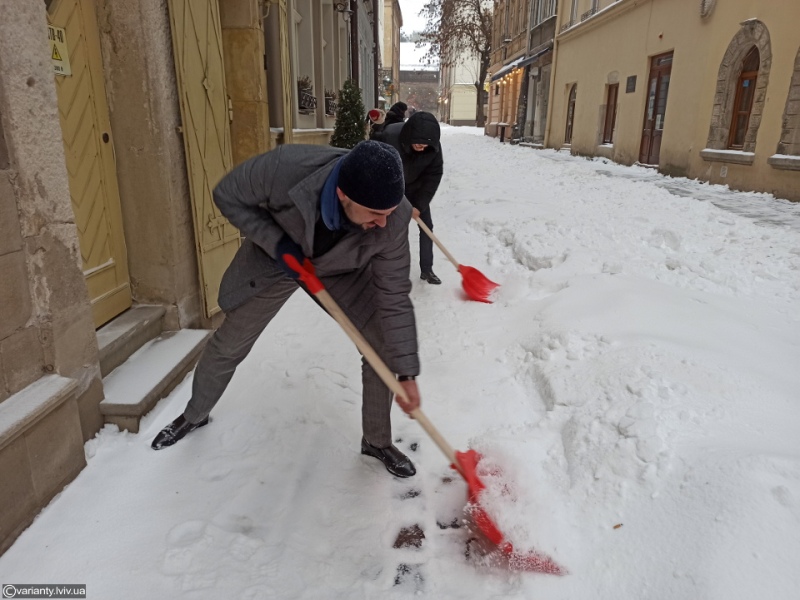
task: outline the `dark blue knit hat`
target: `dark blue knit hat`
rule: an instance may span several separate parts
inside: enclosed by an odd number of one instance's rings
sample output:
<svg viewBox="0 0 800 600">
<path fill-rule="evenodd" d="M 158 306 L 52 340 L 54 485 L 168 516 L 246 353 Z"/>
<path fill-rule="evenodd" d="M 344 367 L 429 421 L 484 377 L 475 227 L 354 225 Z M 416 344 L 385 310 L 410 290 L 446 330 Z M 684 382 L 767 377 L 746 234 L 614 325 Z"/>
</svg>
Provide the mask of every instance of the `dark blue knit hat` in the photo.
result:
<svg viewBox="0 0 800 600">
<path fill-rule="evenodd" d="M 381 142 L 370 140 L 360 142 L 348 153 L 342 159 L 337 185 L 351 200 L 362 206 L 375 210 L 386 210 L 396 207 L 404 197 L 404 184 L 403 167 L 399 153 L 391 145 Z"/>
</svg>

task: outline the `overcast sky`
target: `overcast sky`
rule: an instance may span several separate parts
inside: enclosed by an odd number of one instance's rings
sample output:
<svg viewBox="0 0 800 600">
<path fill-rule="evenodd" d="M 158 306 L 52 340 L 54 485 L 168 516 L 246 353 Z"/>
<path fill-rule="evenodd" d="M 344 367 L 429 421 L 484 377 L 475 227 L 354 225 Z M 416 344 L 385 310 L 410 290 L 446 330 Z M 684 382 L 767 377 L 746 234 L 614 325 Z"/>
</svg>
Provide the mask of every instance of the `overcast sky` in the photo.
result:
<svg viewBox="0 0 800 600">
<path fill-rule="evenodd" d="M 400 6 L 403 18 L 403 25 L 402 29 L 405 33 L 409 34 L 415 31 L 423 31 L 425 24 L 425 20 L 417 15 L 426 4 L 426 0 L 400 0 Z"/>
</svg>

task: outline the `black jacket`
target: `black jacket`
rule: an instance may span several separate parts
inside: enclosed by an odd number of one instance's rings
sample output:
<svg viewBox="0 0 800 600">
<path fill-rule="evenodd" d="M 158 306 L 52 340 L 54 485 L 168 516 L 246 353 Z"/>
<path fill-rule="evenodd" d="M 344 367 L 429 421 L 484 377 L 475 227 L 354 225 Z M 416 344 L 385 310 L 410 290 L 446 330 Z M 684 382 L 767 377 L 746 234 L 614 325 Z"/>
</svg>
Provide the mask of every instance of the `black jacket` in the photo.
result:
<svg viewBox="0 0 800 600">
<path fill-rule="evenodd" d="M 440 130 L 438 122 L 431 113 L 417 112 L 404 123 L 397 123 L 387 126 L 381 131 L 374 134 L 373 139 L 391 144 L 399 151 L 403 162 L 405 182 L 405 195 L 414 207 L 423 212 L 429 208 L 431 201 L 437 190 L 443 174 L 443 158 L 440 143 Z M 411 144 L 428 144 L 428 146 L 423 152 L 414 151 Z"/>
<path fill-rule="evenodd" d="M 408 107 L 403 103 L 395 103 L 386 113 L 384 124 L 385 127 L 391 124 L 404 122 L 405 118 L 405 113 Z"/>
</svg>

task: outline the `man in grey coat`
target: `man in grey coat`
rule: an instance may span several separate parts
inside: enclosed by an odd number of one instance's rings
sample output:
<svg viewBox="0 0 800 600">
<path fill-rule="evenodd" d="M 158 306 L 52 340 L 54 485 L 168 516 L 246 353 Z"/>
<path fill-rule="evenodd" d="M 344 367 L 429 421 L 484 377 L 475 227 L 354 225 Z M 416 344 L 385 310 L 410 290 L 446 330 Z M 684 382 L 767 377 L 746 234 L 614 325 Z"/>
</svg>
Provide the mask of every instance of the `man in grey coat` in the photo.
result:
<svg viewBox="0 0 800 600">
<path fill-rule="evenodd" d="M 420 396 L 415 379 L 419 372 L 415 318 L 410 297 L 408 228 L 412 207 L 404 197 L 403 167 L 396 149 L 382 142 L 363 141 L 350 151 L 324 146 L 285 145 L 244 162 L 224 177 L 214 190 L 214 201 L 224 216 L 241 231 L 244 241 L 222 279 L 218 302 L 226 317 L 207 345 L 195 371 L 191 398 L 184 412 L 156 436 L 151 447 L 156 450 L 173 445 L 193 430 L 209 423 L 209 415 L 230 381 L 238 364 L 246 357 L 258 337 L 299 285 L 298 276 L 286 263 L 285 257 L 294 257 L 301 264 L 309 257 L 319 278 L 350 319 L 398 377 L 409 401 L 397 400 L 407 414 L 420 406 Z M 392 444 L 390 415 L 392 393 L 362 357 L 362 453 L 380 459 L 391 473 L 404 478 L 416 473 L 411 461 Z"/>
</svg>

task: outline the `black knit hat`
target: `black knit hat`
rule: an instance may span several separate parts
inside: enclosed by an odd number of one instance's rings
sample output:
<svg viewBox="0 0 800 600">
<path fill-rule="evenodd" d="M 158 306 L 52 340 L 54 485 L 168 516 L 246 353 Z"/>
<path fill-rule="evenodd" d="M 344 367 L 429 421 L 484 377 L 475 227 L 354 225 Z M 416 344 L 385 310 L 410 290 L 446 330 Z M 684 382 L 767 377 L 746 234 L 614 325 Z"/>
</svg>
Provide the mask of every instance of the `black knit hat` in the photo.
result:
<svg viewBox="0 0 800 600">
<path fill-rule="evenodd" d="M 398 152 L 390 144 L 371 140 L 358 143 L 342 160 L 337 185 L 351 200 L 362 206 L 375 210 L 386 210 L 396 207 L 401 201 L 404 195 L 404 180 L 402 163 Z"/>
</svg>

